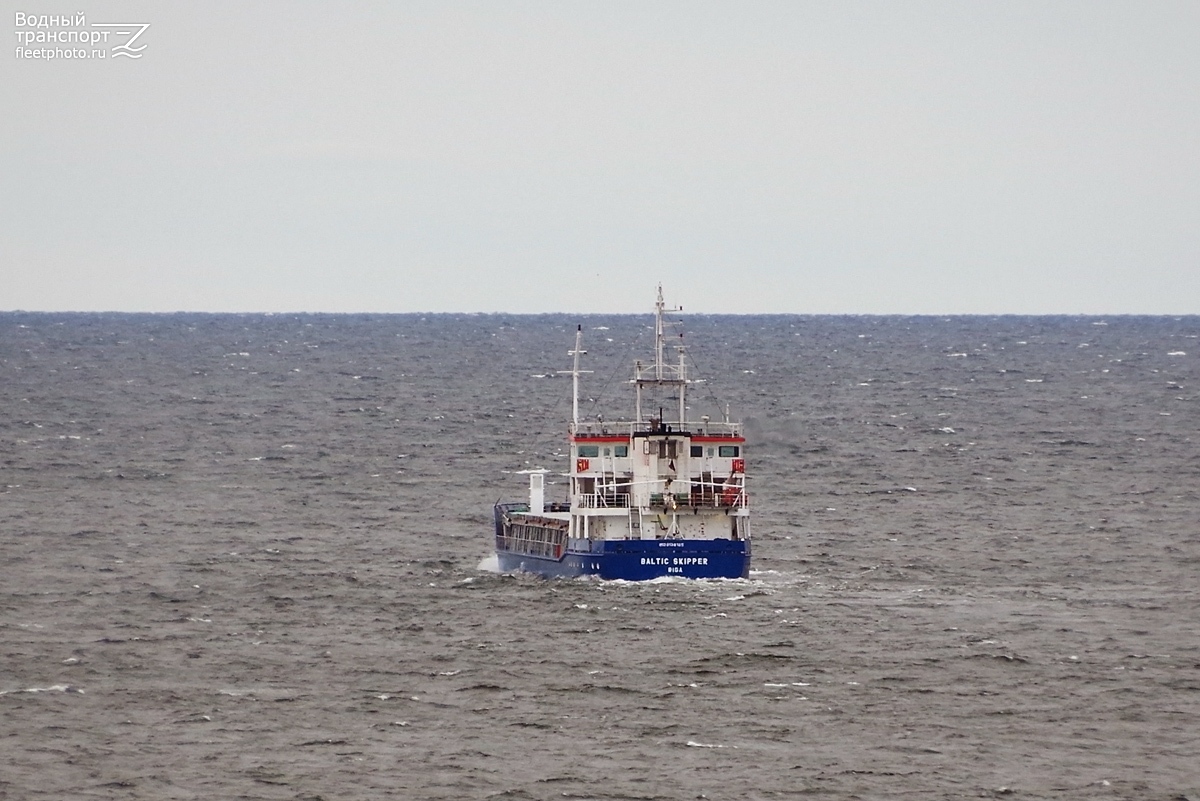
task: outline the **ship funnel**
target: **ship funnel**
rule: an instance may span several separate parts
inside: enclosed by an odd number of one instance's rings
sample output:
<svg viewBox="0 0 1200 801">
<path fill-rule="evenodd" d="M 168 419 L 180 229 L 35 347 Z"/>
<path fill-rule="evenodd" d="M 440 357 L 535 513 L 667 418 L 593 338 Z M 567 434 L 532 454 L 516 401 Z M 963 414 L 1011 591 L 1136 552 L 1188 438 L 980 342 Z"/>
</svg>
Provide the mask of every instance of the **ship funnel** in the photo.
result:
<svg viewBox="0 0 1200 801">
<path fill-rule="evenodd" d="M 545 501 L 544 476 L 548 471 L 544 468 L 536 468 L 518 471 L 519 474 L 528 474 L 530 479 L 530 492 L 529 513 L 539 515 L 545 513 Z"/>
<path fill-rule="evenodd" d="M 544 513 L 545 507 L 544 472 L 530 472 L 529 476 L 530 480 L 530 493 L 529 510 L 531 514 L 539 515 Z"/>
</svg>

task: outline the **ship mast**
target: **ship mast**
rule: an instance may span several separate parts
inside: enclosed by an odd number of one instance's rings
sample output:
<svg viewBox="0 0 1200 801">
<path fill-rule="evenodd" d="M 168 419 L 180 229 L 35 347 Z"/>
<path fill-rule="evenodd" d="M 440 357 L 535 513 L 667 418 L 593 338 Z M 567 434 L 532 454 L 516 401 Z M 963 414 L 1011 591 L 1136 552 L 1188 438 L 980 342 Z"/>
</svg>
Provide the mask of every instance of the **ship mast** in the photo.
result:
<svg viewBox="0 0 1200 801">
<path fill-rule="evenodd" d="M 557 371 L 560 375 L 569 373 L 572 377 L 572 434 L 577 429 L 579 421 L 579 405 L 578 398 L 579 376 L 584 373 L 589 373 L 593 371 L 583 371 L 579 370 L 580 362 L 580 356 L 588 353 L 581 348 L 582 326 L 577 324 L 575 347 L 567 354 L 573 356 L 573 368 L 569 371 Z"/>
<path fill-rule="evenodd" d="M 681 426 L 686 422 L 686 387 L 689 382 L 686 377 L 686 367 L 683 346 L 677 346 L 679 361 L 677 365 L 671 365 L 664 362 L 664 326 L 670 323 L 664 323 L 663 316 L 664 312 L 682 312 L 682 307 L 667 309 L 663 300 L 662 285 L 657 286 L 657 298 L 655 306 L 655 363 L 652 371 L 643 367 L 640 361 L 635 362 L 636 422 L 643 423 L 642 404 L 644 387 L 652 385 L 660 387 L 676 387 L 678 399 L 678 420 Z"/>
</svg>

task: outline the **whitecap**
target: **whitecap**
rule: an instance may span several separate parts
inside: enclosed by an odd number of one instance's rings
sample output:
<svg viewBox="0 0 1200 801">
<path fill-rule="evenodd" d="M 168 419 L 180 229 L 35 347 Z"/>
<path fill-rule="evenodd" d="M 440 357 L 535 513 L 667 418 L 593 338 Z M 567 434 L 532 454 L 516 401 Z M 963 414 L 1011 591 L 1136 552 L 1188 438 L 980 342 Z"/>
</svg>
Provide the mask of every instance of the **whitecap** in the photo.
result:
<svg viewBox="0 0 1200 801">
<path fill-rule="evenodd" d="M 35 687 L 12 691 L 0 691 L 0 695 L 9 694 L 10 692 L 21 693 L 61 692 L 84 694 L 83 690 L 64 684 L 58 684 L 45 687 Z"/>
<path fill-rule="evenodd" d="M 499 567 L 498 558 L 499 557 L 494 554 L 483 559 L 478 565 L 476 569 L 482 572 L 488 572 L 497 573 L 501 572 Z"/>
</svg>

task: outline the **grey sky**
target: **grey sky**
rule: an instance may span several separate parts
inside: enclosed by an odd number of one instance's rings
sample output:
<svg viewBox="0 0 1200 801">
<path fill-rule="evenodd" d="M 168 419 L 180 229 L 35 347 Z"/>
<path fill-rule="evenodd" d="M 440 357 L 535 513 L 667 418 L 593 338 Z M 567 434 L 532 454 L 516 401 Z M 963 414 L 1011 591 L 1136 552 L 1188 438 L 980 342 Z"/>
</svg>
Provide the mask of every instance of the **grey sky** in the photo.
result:
<svg viewBox="0 0 1200 801">
<path fill-rule="evenodd" d="M 1200 313 L 1200 2 L 862 2 L 122 3 L 4 2 L 2 17 L 10 46 L 0 51 L 0 309 L 168 311 L 647 311 L 657 280 L 687 311 L 837 313 Z M 149 22 L 142 59 L 46 60 L 16 58 L 16 13 L 86 13 L 87 22 Z"/>
</svg>

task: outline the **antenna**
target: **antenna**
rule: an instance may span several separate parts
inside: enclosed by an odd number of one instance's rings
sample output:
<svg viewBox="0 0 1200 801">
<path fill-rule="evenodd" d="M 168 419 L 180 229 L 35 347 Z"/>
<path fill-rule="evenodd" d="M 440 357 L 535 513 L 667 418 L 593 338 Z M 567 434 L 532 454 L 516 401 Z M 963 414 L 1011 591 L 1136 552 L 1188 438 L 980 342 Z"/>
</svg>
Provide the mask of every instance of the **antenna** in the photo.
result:
<svg viewBox="0 0 1200 801">
<path fill-rule="evenodd" d="M 572 434 L 578 426 L 579 418 L 578 387 L 579 383 L 579 376 L 583 373 L 589 373 L 593 371 L 583 371 L 579 369 L 581 355 L 586 354 L 586 351 L 581 349 L 582 326 L 578 324 L 574 348 L 567 353 L 573 357 L 573 368 L 569 371 L 557 371 L 560 375 L 569 373 L 572 377 Z"/>
</svg>

